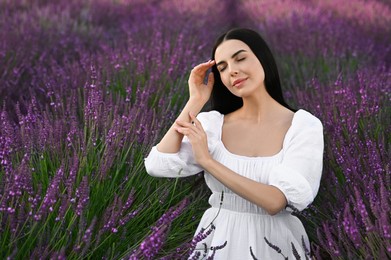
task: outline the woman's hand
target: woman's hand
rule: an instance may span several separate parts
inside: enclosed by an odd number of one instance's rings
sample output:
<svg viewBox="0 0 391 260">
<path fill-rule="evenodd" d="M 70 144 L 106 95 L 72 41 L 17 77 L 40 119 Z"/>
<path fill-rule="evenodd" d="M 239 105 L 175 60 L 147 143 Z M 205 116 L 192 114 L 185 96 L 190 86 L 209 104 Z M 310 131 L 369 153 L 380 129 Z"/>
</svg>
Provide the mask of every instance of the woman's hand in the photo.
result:
<svg viewBox="0 0 391 260">
<path fill-rule="evenodd" d="M 208 77 L 207 84 L 204 84 L 204 78 L 205 80 L 207 70 L 211 68 L 215 63 L 214 59 L 200 64 L 194 67 L 191 72 L 188 82 L 189 86 L 190 99 L 194 99 L 205 104 L 208 101 L 211 94 L 214 82 L 213 72 L 209 73 Z"/>
<path fill-rule="evenodd" d="M 207 136 L 199 120 L 191 113 L 189 113 L 190 117 L 192 121 L 191 123 L 177 120 L 176 123 L 175 130 L 180 133 L 186 136 L 189 140 L 191 144 L 194 157 L 196 162 L 202 166 L 205 163 L 212 158 L 210 154 L 208 149 Z"/>
</svg>

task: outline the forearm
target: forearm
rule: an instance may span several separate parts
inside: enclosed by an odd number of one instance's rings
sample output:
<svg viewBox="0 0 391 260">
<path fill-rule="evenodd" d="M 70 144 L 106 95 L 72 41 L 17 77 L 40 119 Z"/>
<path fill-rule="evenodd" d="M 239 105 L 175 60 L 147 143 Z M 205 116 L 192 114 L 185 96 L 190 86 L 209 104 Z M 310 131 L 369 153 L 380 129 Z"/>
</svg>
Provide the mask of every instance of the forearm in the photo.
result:
<svg viewBox="0 0 391 260">
<path fill-rule="evenodd" d="M 184 135 L 177 132 L 173 127 L 177 124 L 174 122 L 173 124 L 161 140 L 157 146 L 157 148 L 160 152 L 167 153 L 175 153 L 179 151 L 182 140 Z M 186 122 L 190 122 L 189 111 L 196 115 L 200 112 L 203 107 L 205 103 L 194 99 L 189 99 L 185 106 L 180 114 L 177 119 L 178 120 Z"/>
<path fill-rule="evenodd" d="M 271 215 L 277 214 L 279 212 L 285 207 L 287 203 L 284 194 L 277 188 L 273 186 L 264 184 L 250 179 L 246 177 L 240 175 L 231 170 L 225 166 L 213 159 L 209 159 L 201 165 L 206 171 L 213 175 L 213 176 L 227 187 L 238 195 L 264 209 Z"/>
</svg>

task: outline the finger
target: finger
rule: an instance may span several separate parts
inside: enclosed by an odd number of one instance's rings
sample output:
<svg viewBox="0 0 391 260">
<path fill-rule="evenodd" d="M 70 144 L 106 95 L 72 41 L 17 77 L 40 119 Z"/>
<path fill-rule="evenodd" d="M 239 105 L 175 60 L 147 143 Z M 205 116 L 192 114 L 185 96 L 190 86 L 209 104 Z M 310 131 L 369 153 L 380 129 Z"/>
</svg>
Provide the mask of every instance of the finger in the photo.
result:
<svg viewBox="0 0 391 260">
<path fill-rule="evenodd" d="M 195 126 L 191 123 L 193 122 L 189 122 L 181 121 L 177 120 L 176 123 L 179 127 L 183 127 L 188 128 L 194 127 Z"/>
<path fill-rule="evenodd" d="M 200 123 L 197 119 L 195 115 L 190 111 L 189 114 L 190 120 L 191 118 L 191 124 L 197 128 L 197 127 Z M 197 122 L 199 123 L 196 123 Z"/>
<path fill-rule="evenodd" d="M 190 136 L 194 136 L 198 134 L 194 131 L 194 129 L 183 127 L 176 127 L 174 128 L 177 132 L 189 137 Z"/>
<path fill-rule="evenodd" d="M 209 88 L 213 87 L 214 83 L 214 75 L 211 71 L 208 76 L 207 87 L 211 87 Z"/>
<path fill-rule="evenodd" d="M 202 134 L 201 130 L 197 128 L 195 121 L 193 121 L 193 123 L 194 124 L 181 121 L 179 121 L 175 127 L 174 125 L 174 129 L 179 133 L 183 134 L 187 136 L 191 135 L 198 136 Z"/>
<path fill-rule="evenodd" d="M 193 114 L 189 114 L 191 119 L 191 120 L 195 126 L 196 130 L 196 133 L 199 134 L 205 134 L 205 132 L 201 123 Z"/>
<path fill-rule="evenodd" d="M 191 120 L 191 122 L 180 121 L 178 120 L 174 122 L 176 122 L 176 123 L 179 127 L 192 128 L 196 129 L 196 125 L 194 120 Z"/>
<path fill-rule="evenodd" d="M 204 130 L 200 121 L 190 112 L 189 114 L 192 121 L 193 123 L 194 121 L 195 126 L 197 126 L 196 128 L 201 130 L 204 131 Z"/>
<path fill-rule="evenodd" d="M 194 67 L 193 70 L 199 72 L 204 72 L 206 71 L 215 64 L 215 61 L 213 60 L 209 60 L 209 61 L 202 63 Z"/>
</svg>

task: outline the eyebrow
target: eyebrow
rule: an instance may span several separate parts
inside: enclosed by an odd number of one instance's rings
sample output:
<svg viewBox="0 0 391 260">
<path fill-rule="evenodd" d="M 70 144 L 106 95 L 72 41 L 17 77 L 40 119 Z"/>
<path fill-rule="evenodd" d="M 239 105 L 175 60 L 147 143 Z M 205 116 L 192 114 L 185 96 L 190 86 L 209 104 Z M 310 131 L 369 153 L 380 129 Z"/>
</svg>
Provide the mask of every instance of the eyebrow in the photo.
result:
<svg viewBox="0 0 391 260">
<path fill-rule="evenodd" d="M 236 56 L 242 52 L 246 52 L 246 50 L 242 49 L 234 53 L 231 57 L 231 59 L 235 58 L 235 56 Z M 216 67 L 224 63 L 225 63 L 225 61 L 221 61 L 217 63 L 216 66 Z"/>
</svg>

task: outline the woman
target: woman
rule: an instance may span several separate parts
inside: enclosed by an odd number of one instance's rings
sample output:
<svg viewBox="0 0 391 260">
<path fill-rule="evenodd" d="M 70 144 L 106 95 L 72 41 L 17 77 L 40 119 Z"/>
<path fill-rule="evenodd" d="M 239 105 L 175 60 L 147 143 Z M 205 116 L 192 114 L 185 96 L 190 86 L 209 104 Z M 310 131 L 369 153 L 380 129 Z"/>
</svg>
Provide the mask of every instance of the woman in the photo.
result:
<svg viewBox="0 0 391 260">
<path fill-rule="evenodd" d="M 214 227 L 211 234 L 197 244 L 193 256 L 214 255 L 214 259 L 283 259 L 287 257 L 292 260 L 299 255 L 303 259 L 309 256 L 309 242 L 304 228 L 299 219 L 291 214 L 292 209 L 303 210 L 312 202 L 318 191 L 322 170 L 323 148 L 323 130 L 321 122 L 307 111 L 303 110 L 293 111 L 284 101 L 281 89 L 277 68 L 271 52 L 259 34 L 249 29 L 233 29 L 219 37 L 213 50 L 212 59 L 195 67 L 191 72 L 189 79 L 190 98 L 177 119 L 157 146 L 153 147 L 145 162 L 146 170 L 150 175 L 160 177 L 184 177 L 204 171 L 205 180 L 212 193 L 209 199 L 211 207 L 204 213 L 196 233 L 203 232 L 209 227 Z M 210 98 L 212 106 L 212 111 L 199 113 Z M 207 85 L 203 83 L 207 71 L 211 67 L 213 72 L 208 75 Z"/>
</svg>

